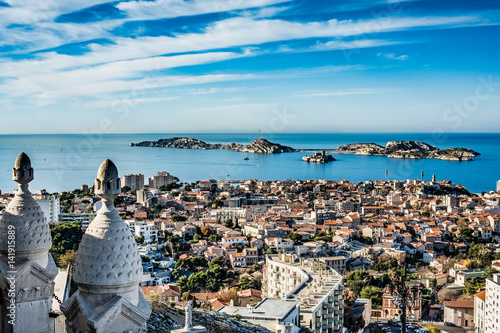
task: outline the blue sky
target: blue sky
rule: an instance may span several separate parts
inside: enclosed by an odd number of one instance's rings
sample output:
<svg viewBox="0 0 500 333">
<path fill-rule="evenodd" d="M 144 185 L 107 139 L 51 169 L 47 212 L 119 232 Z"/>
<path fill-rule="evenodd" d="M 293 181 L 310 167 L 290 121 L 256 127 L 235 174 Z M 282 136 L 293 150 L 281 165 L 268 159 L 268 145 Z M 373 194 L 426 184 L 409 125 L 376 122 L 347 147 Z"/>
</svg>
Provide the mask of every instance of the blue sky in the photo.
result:
<svg viewBox="0 0 500 333">
<path fill-rule="evenodd" d="M 498 132 L 500 121 L 500 1 L 322 0 L 167 0 L 127 1 L 5 0 L 0 2 L 0 133 L 66 133 L 253 132 L 262 129 L 275 132 Z"/>
</svg>

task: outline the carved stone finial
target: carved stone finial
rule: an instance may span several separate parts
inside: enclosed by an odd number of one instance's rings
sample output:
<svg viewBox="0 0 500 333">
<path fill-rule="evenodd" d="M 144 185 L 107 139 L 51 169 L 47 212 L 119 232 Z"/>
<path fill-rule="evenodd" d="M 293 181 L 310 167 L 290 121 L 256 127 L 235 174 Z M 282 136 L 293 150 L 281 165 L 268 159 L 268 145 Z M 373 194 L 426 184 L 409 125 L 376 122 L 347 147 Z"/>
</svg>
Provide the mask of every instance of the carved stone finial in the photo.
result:
<svg viewBox="0 0 500 333">
<path fill-rule="evenodd" d="M 13 180 L 17 182 L 18 184 L 23 185 L 27 184 L 34 179 L 34 172 L 31 166 L 31 161 L 29 157 L 23 152 L 16 158 L 15 165 L 13 169 Z"/>
<path fill-rule="evenodd" d="M 97 176 L 95 180 L 95 193 L 103 199 L 103 205 L 105 206 L 105 210 L 109 209 L 110 210 L 114 210 L 114 204 L 113 200 L 121 191 L 121 181 L 118 175 L 118 171 L 116 166 L 111 160 L 107 159 L 101 165 L 98 171 Z"/>
</svg>

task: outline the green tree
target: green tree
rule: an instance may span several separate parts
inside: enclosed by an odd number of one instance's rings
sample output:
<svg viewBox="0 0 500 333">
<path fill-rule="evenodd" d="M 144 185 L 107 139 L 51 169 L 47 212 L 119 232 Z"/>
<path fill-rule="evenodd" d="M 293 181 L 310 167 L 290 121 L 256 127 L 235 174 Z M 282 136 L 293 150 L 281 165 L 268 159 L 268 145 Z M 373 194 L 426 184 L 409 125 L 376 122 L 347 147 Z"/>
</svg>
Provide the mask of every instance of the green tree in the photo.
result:
<svg viewBox="0 0 500 333">
<path fill-rule="evenodd" d="M 226 219 L 224 223 L 225 227 L 230 228 L 232 228 L 234 224 L 233 223 L 233 222 L 231 218 L 227 218 L 229 219 Z"/>
<path fill-rule="evenodd" d="M 362 298 L 369 299 L 371 300 L 373 305 L 377 306 L 381 306 L 382 304 L 382 298 L 383 290 L 382 288 L 378 288 L 374 286 L 364 286 L 360 293 L 360 297 Z"/>
<path fill-rule="evenodd" d="M 198 242 L 200 239 L 200 235 L 197 233 L 196 232 L 193 236 L 193 240 L 194 242 Z"/>
<path fill-rule="evenodd" d="M 298 233 L 294 232 L 291 232 L 288 236 L 289 240 L 290 239 L 296 243 L 302 240 L 302 235 Z"/>
<path fill-rule="evenodd" d="M 469 279 L 465 280 L 464 287 L 465 287 L 464 292 L 469 295 L 473 295 L 473 294 L 477 293 L 478 289 L 483 288 L 485 285 L 485 278 L 483 277 L 476 277 Z"/>
<path fill-rule="evenodd" d="M 121 188 L 121 192 L 124 193 L 126 193 L 132 190 L 131 189 L 129 186 L 124 186 Z"/>
<path fill-rule="evenodd" d="M 357 270 L 352 272 L 347 276 L 346 283 L 347 287 L 351 290 L 349 291 L 353 292 L 358 298 L 364 286 L 371 284 L 369 283 L 373 278 L 367 271 L 363 271 Z"/>
<path fill-rule="evenodd" d="M 58 265 L 62 265 L 59 260 L 61 255 L 65 254 L 67 251 L 72 250 L 76 251 L 83 235 L 84 234 L 80 223 L 78 222 L 71 222 L 69 223 L 63 223 L 52 226 L 51 225 L 52 246 L 50 251 Z"/>
<path fill-rule="evenodd" d="M 474 231 L 474 230 L 468 227 L 462 227 L 464 228 L 460 228 L 459 233 L 460 231 L 460 237 L 459 235 L 460 240 L 467 243 L 471 243 L 474 239 L 473 235 Z"/>
</svg>

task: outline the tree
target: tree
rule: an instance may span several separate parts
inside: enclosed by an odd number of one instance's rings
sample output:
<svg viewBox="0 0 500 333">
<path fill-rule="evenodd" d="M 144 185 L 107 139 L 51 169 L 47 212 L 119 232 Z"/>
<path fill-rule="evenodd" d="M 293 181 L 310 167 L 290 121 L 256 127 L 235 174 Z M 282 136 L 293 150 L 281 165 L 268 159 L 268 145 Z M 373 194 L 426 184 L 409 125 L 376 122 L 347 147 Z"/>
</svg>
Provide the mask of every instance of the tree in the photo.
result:
<svg viewBox="0 0 500 333">
<path fill-rule="evenodd" d="M 438 300 L 441 304 L 442 303 L 445 301 L 449 301 L 458 299 L 459 296 L 460 298 L 461 292 L 460 290 L 445 288 L 444 288 L 440 290 L 437 295 L 438 296 Z"/>
<path fill-rule="evenodd" d="M 142 236 L 135 236 L 135 241 L 140 244 L 142 244 L 144 241 L 144 237 Z"/>
<path fill-rule="evenodd" d="M 212 242 L 217 242 L 218 238 L 216 234 L 213 234 L 209 236 L 209 241 Z"/>
<path fill-rule="evenodd" d="M 473 278 L 465 280 L 464 287 L 465 287 L 464 292 L 469 295 L 472 295 L 476 293 L 479 289 L 484 287 L 485 285 L 485 278 L 483 277 L 473 277 Z"/>
<path fill-rule="evenodd" d="M 180 293 L 182 294 L 187 291 L 187 287 L 188 277 L 186 276 L 181 276 L 178 280 L 176 284 L 180 289 Z"/>
<path fill-rule="evenodd" d="M 362 290 L 365 286 L 370 284 L 371 279 L 373 279 L 373 278 L 367 271 L 363 271 L 358 270 L 351 272 L 348 276 L 346 280 L 346 284 L 350 291 L 354 293 L 356 297 L 360 297 L 359 296 Z"/>
<path fill-rule="evenodd" d="M 474 239 L 473 235 L 474 231 L 472 228 L 466 227 L 462 227 L 464 228 L 460 228 L 460 240 L 467 243 L 471 243 Z"/>
<path fill-rule="evenodd" d="M 244 276 L 239 280 L 238 284 L 237 284 L 241 291 L 242 290 L 251 289 L 255 289 L 260 290 L 262 286 L 262 277 L 251 279 L 246 276 Z"/>
<path fill-rule="evenodd" d="M 294 241 L 294 243 L 297 243 L 302 240 L 302 235 L 298 233 L 294 232 L 291 232 L 288 236 L 288 238 Z"/>
<path fill-rule="evenodd" d="M 171 215 L 171 220 L 174 222 L 179 222 L 186 221 L 187 219 L 187 217 L 173 213 Z"/>
<path fill-rule="evenodd" d="M 233 222 L 231 218 L 227 218 L 229 219 L 226 219 L 224 223 L 225 227 L 230 228 L 234 227 L 233 226 Z"/>
<path fill-rule="evenodd" d="M 67 251 L 62 255 L 61 255 L 59 259 L 62 266 L 69 266 L 69 265 L 73 266 L 75 262 L 77 252 L 74 250 L 72 249 Z"/>
<path fill-rule="evenodd" d="M 441 330 L 433 326 L 429 325 L 426 325 L 423 327 L 431 333 L 441 333 Z"/>
<path fill-rule="evenodd" d="M 129 186 L 124 186 L 121 188 L 121 192 L 124 193 L 126 193 L 132 190 L 131 189 Z"/>
<path fill-rule="evenodd" d="M 233 301 L 235 305 L 237 305 L 239 300 L 238 293 L 238 289 L 234 287 L 233 288 L 222 290 L 219 295 L 219 296 L 223 301 L 228 302 Z"/>
<path fill-rule="evenodd" d="M 196 232 L 193 236 L 193 240 L 194 242 L 198 242 L 200 239 L 200 235 L 197 233 Z"/>
<path fill-rule="evenodd" d="M 382 304 L 382 296 L 383 290 L 382 288 L 378 288 L 374 286 L 366 286 L 361 290 L 360 295 L 361 298 L 370 299 L 375 306 L 381 306 Z"/>
<path fill-rule="evenodd" d="M 60 257 L 68 251 L 72 250 L 76 251 L 83 235 L 84 234 L 80 223 L 78 222 L 72 222 L 68 223 L 63 223 L 51 226 L 52 246 L 50 251 L 54 258 L 57 264 L 60 265 Z"/>
<path fill-rule="evenodd" d="M 206 238 L 210 236 L 212 231 L 212 229 L 208 226 L 202 226 L 200 230 L 202 235 Z"/>
</svg>

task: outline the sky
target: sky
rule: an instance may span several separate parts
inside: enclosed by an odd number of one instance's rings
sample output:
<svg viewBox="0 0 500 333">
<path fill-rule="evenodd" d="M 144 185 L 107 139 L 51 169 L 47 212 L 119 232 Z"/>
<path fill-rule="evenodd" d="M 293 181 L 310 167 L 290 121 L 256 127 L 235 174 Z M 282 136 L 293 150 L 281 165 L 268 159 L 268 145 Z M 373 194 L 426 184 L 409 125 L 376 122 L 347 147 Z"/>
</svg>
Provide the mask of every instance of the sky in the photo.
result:
<svg viewBox="0 0 500 333">
<path fill-rule="evenodd" d="M 2 0 L 0 4 L 0 134 L 45 133 L 135 133 L 256 132 L 260 129 L 269 132 L 500 132 L 500 1 L 348 0 L 150 0 L 146 1 Z"/>
</svg>

